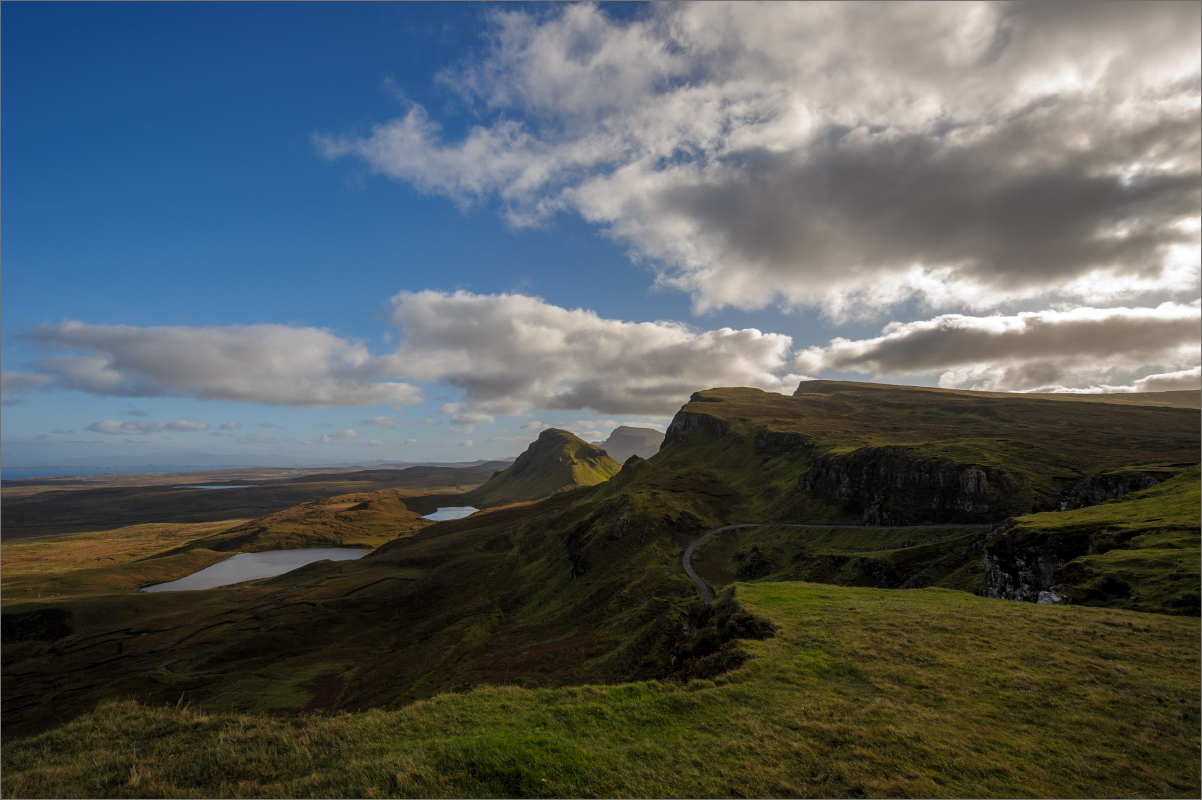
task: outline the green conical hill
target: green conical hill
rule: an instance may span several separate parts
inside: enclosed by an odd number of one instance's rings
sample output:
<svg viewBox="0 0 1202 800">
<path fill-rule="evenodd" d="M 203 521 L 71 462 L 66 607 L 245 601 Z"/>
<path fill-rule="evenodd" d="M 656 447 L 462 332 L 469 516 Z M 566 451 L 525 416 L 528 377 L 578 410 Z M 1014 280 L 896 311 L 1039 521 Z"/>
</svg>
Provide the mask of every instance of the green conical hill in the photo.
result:
<svg viewBox="0 0 1202 800">
<path fill-rule="evenodd" d="M 621 470 L 621 465 L 613 459 L 601 448 L 586 442 L 567 431 L 552 428 L 544 431 L 510 467 L 497 473 L 483 485 L 463 496 L 465 501 L 477 507 L 489 507 L 539 499 L 563 490 L 593 485 L 604 482 Z"/>
</svg>

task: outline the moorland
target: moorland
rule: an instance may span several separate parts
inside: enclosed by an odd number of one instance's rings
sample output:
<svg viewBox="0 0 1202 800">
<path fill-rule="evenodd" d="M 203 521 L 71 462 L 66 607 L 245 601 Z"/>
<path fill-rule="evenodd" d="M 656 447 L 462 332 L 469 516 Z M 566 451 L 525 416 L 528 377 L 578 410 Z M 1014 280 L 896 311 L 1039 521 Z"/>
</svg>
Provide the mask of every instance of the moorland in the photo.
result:
<svg viewBox="0 0 1202 800">
<path fill-rule="evenodd" d="M 511 467 L 351 471 L 264 480 L 253 489 L 181 490 L 168 487 L 54 487 L 3 494 L 3 792 L 11 796 L 303 796 L 1198 795 L 1199 788 L 1199 392 L 1038 397 L 836 382 L 805 382 L 792 397 L 737 387 L 697 392 L 676 415 L 656 456 L 617 461 L 565 431 L 546 431 Z M 198 592 L 139 593 L 240 552 L 316 546 L 370 550 L 358 561 L 319 562 L 281 576 Z M 736 522 L 760 525 L 714 535 L 691 562 L 718 599 L 705 606 L 680 563 L 685 548 L 701 534 Z M 433 523 L 423 515 L 450 504 L 483 509 L 464 519 Z"/>
</svg>

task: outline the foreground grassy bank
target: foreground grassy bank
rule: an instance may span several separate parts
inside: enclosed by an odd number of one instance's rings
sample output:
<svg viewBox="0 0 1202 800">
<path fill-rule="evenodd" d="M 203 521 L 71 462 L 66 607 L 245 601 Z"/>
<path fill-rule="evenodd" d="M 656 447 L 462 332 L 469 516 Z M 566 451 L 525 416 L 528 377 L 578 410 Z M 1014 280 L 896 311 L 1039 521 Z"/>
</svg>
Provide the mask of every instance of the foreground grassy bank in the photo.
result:
<svg viewBox="0 0 1202 800">
<path fill-rule="evenodd" d="M 798 583 L 738 584 L 738 601 L 779 628 L 774 638 L 741 643 L 751 660 L 728 676 L 681 686 L 655 682 L 540 690 L 488 686 L 463 695 L 443 695 L 391 711 L 299 717 L 209 714 L 198 708 L 150 708 L 116 701 L 45 735 L 7 742 L 2 750 L 4 796 L 967 796 L 1197 796 L 1199 792 L 1199 620 L 1108 609 L 1014 604 L 941 589 L 894 591 Z"/>
</svg>

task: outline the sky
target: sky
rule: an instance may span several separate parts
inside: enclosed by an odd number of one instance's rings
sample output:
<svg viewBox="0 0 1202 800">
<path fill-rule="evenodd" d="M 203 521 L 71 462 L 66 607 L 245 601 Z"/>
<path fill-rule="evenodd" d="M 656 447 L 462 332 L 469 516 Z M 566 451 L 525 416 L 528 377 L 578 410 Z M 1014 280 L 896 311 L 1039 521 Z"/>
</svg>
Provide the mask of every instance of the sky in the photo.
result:
<svg viewBox="0 0 1202 800">
<path fill-rule="evenodd" d="M 0 454 L 6 467 L 121 455 L 201 452 L 267 463 L 472 460 L 516 455 L 545 427 L 564 427 L 595 441 L 622 423 L 664 428 L 692 391 L 726 385 L 791 393 L 802 379 L 824 378 L 997 391 L 1156 391 L 1200 388 L 1201 3 L 570 4 L 322 3 L 6 3 L 0 6 L 3 193 Z"/>
</svg>

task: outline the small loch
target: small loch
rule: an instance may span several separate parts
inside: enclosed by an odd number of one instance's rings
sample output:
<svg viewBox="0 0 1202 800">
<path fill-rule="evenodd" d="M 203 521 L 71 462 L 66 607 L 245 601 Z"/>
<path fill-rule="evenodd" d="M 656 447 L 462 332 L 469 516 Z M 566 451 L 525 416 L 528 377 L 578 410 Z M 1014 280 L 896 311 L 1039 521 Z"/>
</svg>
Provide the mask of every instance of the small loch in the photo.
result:
<svg viewBox="0 0 1202 800">
<path fill-rule="evenodd" d="M 477 512 L 480 509 L 470 507 L 440 507 L 433 513 L 422 517 L 432 521 L 443 521 L 461 519 Z"/>
<path fill-rule="evenodd" d="M 144 592 L 182 591 L 202 590 L 252 580 L 276 576 L 320 560 L 338 561 L 359 559 L 367 553 L 363 551 L 341 548 L 304 548 L 239 554 L 178 580 L 146 587 L 140 590 Z"/>
</svg>

